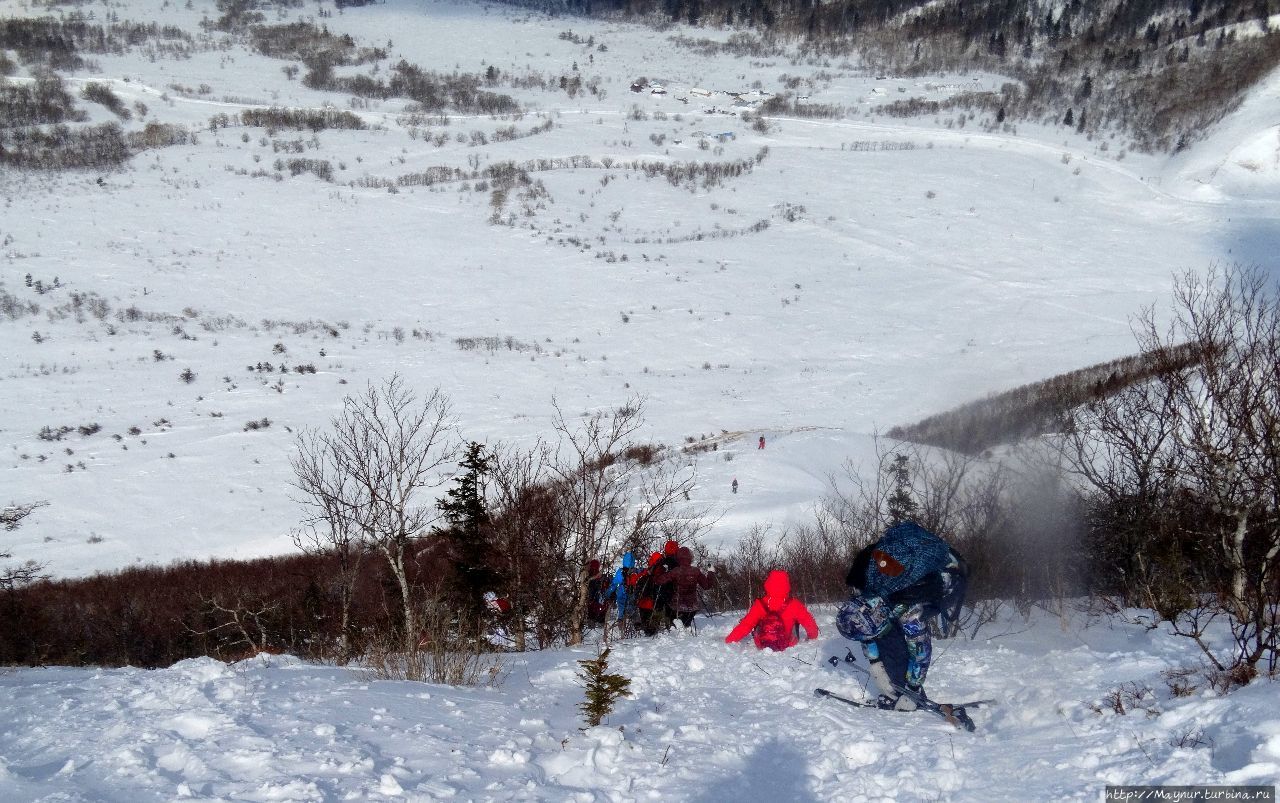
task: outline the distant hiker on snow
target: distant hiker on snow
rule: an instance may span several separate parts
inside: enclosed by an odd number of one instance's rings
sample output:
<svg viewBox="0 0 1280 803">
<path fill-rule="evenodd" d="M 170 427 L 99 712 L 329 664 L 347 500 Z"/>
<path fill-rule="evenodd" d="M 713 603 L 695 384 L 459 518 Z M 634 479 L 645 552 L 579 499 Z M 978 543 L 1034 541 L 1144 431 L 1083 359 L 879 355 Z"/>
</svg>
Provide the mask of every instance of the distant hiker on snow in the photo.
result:
<svg viewBox="0 0 1280 803">
<path fill-rule="evenodd" d="M 758 442 L 758 449 L 764 449 L 766 441 L 764 435 L 760 435 Z"/>
<path fill-rule="evenodd" d="M 679 547 L 676 554 L 677 568 L 660 572 L 654 580 L 658 585 L 671 588 L 670 599 L 676 616 L 686 628 L 692 627 L 694 618 L 701 606 L 698 594 L 698 589 L 711 589 L 715 584 L 715 571 L 705 572 L 693 566 L 693 552 L 687 547 Z"/>
<path fill-rule="evenodd" d="M 737 478 L 733 478 L 731 485 L 731 490 L 733 494 L 737 494 L 739 485 Z"/>
<path fill-rule="evenodd" d="M 908 711 L 917 708 L 912 696 L 926 698 L 923 687 L 930 665 L 932 640 L 929 620 L 940 613 L 944 635 L 951 632 L 963 601 L 967 572 L 962 558 L 939 537 L 915 522 L 907 521 L 889 527 L 879 540 L 867 546 L 856 556 L 845 582 L 854 589 L 854 595 L 838 608 L 836 622 L 842 636 L 861 642 L 870 666 L 870 674 L 880 693 L 876 703 L 881 707 Z"/>
<path fill-rule="evenodd" d="M 802 626 L 809 641 L 818 636 L 818 628 L 812 616 L 802 602 L 790 596 L 791 587 L 788 572 L 775 570 L 768 575 L 763 584 L 765 595 L 755 600 L 745 616 L 725 638 L 726 643 L 735 643 L 752 632 L 757 648 L 783 651 L 799 642 L 798 631 Z"/>
</svg>

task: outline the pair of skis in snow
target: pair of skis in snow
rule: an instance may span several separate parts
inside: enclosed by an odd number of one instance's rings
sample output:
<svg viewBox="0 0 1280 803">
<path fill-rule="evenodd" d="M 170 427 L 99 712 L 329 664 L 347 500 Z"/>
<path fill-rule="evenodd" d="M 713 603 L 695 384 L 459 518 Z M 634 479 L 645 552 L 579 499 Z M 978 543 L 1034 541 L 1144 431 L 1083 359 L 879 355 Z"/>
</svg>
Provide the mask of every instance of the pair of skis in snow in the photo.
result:
<svg viewBox="0 0 1280 803">
<path fill-rule="evenodd" d="M 966 709 L 994 704 L 993 700 L 976 700 L 960 703 L 941 703 L 902 687 L 894 685 L 895 690 L 915 703 L 917 710 L 926 711 L 940 717 L 956 728 L 971 732 L 976 731 L 976 726 Z M 835 700 L 854 707 L 880 708 L 875 701 L 860 701 L 847 698 L 822 688 L 816 688 L 814 692 L 815 696 Z M 835 667 L 843 663 L 856 666 L 856 660 L 850 649 L 843 661 L 836 655 L 827 660 Z"/>
<path fill-rule="evenodd" d="M 971 732 L 976 731 L 976 725 L 965 709 L 994 702 L 990 700 L 980 700 L 963 703 L 942 703 L 908 694 L 917 706 L 916 710 L 927 711 L 940 717 L 955 727 Z M 882 710 L 875 702 L 851 700 L 822 688 L 815 688 L 814 692 L 816 696 L 832 699 L 853 706 Z"/>
</svg>

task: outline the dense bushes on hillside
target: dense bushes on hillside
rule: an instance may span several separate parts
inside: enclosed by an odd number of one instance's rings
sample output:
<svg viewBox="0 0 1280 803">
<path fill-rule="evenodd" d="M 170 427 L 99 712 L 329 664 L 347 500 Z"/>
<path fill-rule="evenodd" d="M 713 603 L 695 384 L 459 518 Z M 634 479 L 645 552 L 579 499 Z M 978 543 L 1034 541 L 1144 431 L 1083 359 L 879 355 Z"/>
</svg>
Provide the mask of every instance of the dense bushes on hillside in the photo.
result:
<svg viewBox="0 0 1280 803">
<path fill-rule="evenodd" d="M 58 124 L 47 129 L 27 128 L 10 130 L 0 129 L 0 164 L 37 169 L 113 168 L 120 165 L 141 150 L 189 143 L 193 135 L 181 126 L 150 122 L 140 131 L 125 132 L 117 122 L 74 128 Z"/>
<path fill-rule="evenodd" d="M 890 437 L 976 455 L 1002 444 L 1016 443 L 1036 436 L 1064 431 L 1074 409 L 1093 400 L 1114 395 L 1127 386 L 1148 381 L 1162 372 L 1182 370 L 1197 363 L 1200 356 L 1196 344 L 1181 344 L 1076 370 L 969 403 L 910 425 L 892 427 L 887 433 Z"/>
<path fill-rule="evenodd" d="M 0 130 L 0 164 L 41 169 L 62 169 L 115 167 L 127 160 L 132 153 L 123 131 L 117 123 L 105 123 L 101 125 L 74 129 L 63 125 L 56 125 L 47 130 L 35 129 Z"/>
<path fill-rule="evenodd" d="M 325 27 L 303 22 L 294 22 L 280 25 L 255 25 L 249 29 L 251 47 L 267 57 L 305 62 L 322 62 L 335 66 L 348 66 L 376 62 L 387 58 L 386 49 L 374 47 L 359 47 L 349 34 L 335 35 Z"/>
<path fill-rule="evenodd" d="M 122 120 L 128 120 L 132 118 L 132 113 L 108 85 L 100 82 L 87 82 L 81 90 L 81 97 L 91 102 L 97 103 L 106 108 Z"/>
<path fill-rule="evenodd" d="M 385 82 L 365 75 L 339 76 L 334 71 L 334 62 L 327 57 L 321 56 L 307 61 L 308 71 L 302 82 L 310 88 L 344 93 L 360 97 L 384 99 L 394 97 L 406 98 L 416 102 L 426 113 L 449 109 L 465 112 L 495 115 L 517 113 L 520 106 L 509 96 L 482 89 L 484 79 L 479 75 L 462 73 L 442 74 L 424 70 L 403 60 L 392 67 L 390 80 Z"/>
<path fill-rule="evenodd" d="M 239 116 L 241 125 L 267 128 L 269 132 L 281 129 L 309 130 L 315 132 L 331 129 L 361 130 L 367 128 L 362 119 L 349 111 L 329 109 L 316 110 L 310 109 L 290 109 L 273 107 L 266 109 L 248 109 L 241 112 Z M 211 121 L 211 128 L 216 128 L 219 124 L 226 126 L 230 120 Z"/>
<path fill-rule="evenodd" d="M 122 53 L 129 48 L 148 42 L 175 43 L 187 48 L 192 41 L 191 35 L 174 26 L 162 26 L 156 23 L 116 23 L 101 25 L 92 23 L 79 14 L 72 14 L 64 18 L 44 17 L 32 18 L 0 17 L 0 50 L 14 50 L 23 62 L 57 70 L 82 69 L 86 64 L 80 52 L 99 54 Z"/>
<path fill-rule="evenodd" d="M 54 74 L 43 74 L 30 84 L 18 84 L 0 80 L 0 128 L 15 128 L 24 126 L 86 121 L 88 117 L 86 113 L 75 108 L 74 98 L 67 92 L 61 79 Z"/>
</svg>

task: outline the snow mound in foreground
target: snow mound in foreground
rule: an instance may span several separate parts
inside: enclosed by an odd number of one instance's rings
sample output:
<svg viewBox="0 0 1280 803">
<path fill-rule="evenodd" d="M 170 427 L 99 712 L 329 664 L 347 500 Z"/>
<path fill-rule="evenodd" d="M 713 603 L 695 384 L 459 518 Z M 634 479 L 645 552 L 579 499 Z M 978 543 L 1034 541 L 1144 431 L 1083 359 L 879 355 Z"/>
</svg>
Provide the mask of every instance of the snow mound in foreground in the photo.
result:
<svg viewBox="0 0 1280 803">
<path fill-rule="evenodd" d="M 827 661 L 845 656 L 848 642 L 829 634 L 780 655 L 722 642 L 736 615 L 701 617 L 697 633 L 678 632 L 615 643 L 610 668 L 631 678 L 633 696 L 621 701 L 603 726 L 582 730 L 577 705 L 583 698 L 576 661 L 595 655 L 596 646 L 509 656 L 507 679 L 495 690 L 372 680 L 357 670 L 305 664 L 293 658 L 268 657 L 228 666 L 200 658 L 164 670 L 33 668 L 0 674 L 0 800 L 190 799 L 264 801 L 364 800 L 707 801 L 1098 800 L 1105 784 L 1270 784 L 1280 775 L 1280 726 L 1273 684 L 1264 680 L 1224 697 L 1202 687 L 1177 697 L 1164 679 L 1165 671 L 1198 663 L 1191 643 L 1139 627 L 1038 615 L 1030 623 L 1015 615 L 983 629 L 978 638 L 938 642 L 927 689 L 940 701 L 995 697 L 997 705 L 972 710 L 978 732 L 966 734 L 925 713 L 882 712 L 813 697 L 816 686 L 856 699 L 866 696 L 861 662 Z M 834 633 L 830 606 L 814 606 L 823 634 Z"/>
</svg>

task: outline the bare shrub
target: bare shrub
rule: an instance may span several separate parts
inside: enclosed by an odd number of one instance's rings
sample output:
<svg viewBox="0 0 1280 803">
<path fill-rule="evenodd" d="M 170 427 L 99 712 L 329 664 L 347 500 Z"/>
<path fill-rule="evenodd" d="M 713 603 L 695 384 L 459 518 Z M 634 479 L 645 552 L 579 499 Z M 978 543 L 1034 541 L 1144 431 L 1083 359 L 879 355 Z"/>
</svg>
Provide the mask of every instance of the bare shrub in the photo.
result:
<svg viewBox="0 0 1280 803">
<path fill-rule="evenodd" d="M 452 416 L 448 398 L 437 388 L 420 401 L 397 374 L 378 386 L 370 385 L 361 395 L 345 397 L 342 412 L 333 419 L 328 432 L 307 432 L 297 440 L 298 454 L 292 461 L 304 505 L 313 521 L 339 517 L 326 526 L 357 533 L 362 542 L 385 559 L 400 594 L 401 641 L 407 653 L 415 649 L 419 639 L 418 604 L 409 571 L 418 540 L 427 536 L 440 513 L 429 503 L 432 491 L 443 483 L 442 468 L 452 461 L 457 447 L 452 441 Z"/>
<path fill-rule="evenodd" d="M 1099 714 L 1108 711 L 1121 715 L 1140 711 L 1146 714 L 1149 718 L 1159 716 L 1160 712 L 1155 700 L 1154 694 L 1150 688 L 1136 682 L 1130 681 L 1108 692 L 1101 701 L 1091 705 L 1092 710 Z"/>
<path fill-rule="evenodd" d="M 1153 311 L 1143 315 L 1136 328 L 1140 345 L 1156 364 L 1182 342 L 1201 356 L 1195 364 L 1170 363 L 1147 382 L 1083 407 L 1064 443 L 1066 459 L 1091 493 L 1096 525 L 1093 549 L 1116 561 L 1099 578 L 1132 603 L 1150 607 L 1172 624 L 1175 632 L 1196 641 L 1223 685 L 1246 683 L 1261 669 L 1275 673 L 1280 653 L 1280 485 L 1280 295 L 1257 270 L 1236 268 L 1201 278 L 1189 273 L 1180 278 L 1175 291 L 1178 307 L 1168 328 L 1157 324 Z M 1234 638 L 1232 648 L 1224 653 L 1212 647 L 1207 631 L 1218 621 L 1226 621 Z"/>
<path fill-rule="evenodd" d="M 42 578 L 43 566 L 33 561 L 28 561 L 17 566 L 0 566 L 0 590 L 11 590 Z M 0 509 L 0 525 L 6 531 L 15 531 L 35 510 L 48 505 L 44 500 L 32 503 L 12 504 Z M 0 560 L 12 559 L 12 553 L 3 550 L 0 554 Z"/>
<path fill-rule="evenodd" d="M 1199 688 L 1199 684 L 1195 682 L 1196 678 L 1203 674 L 1199 668 L 1174 668 L 1163 671 L 1161 675 L 1167 686 L 1171 695 L 1176 698 L 1192 696 Z"/>
<path fill-rule="evenodd" d="M 501 656 L 482 640 L 473 636 L 460 635 L 447 608 L 438 595 L 423 602 L 417 617 L 419 639 L 409 646 L 389 633 L 376 637 L 367 644 L 362 663 L 371 676 L 378 679 L 418 681 L 459 686 L 498 685 L 503 677 L 504 667 Z M 478 632 L 479 628 L 470 628 L 468 632 Z"/>
</svg>

